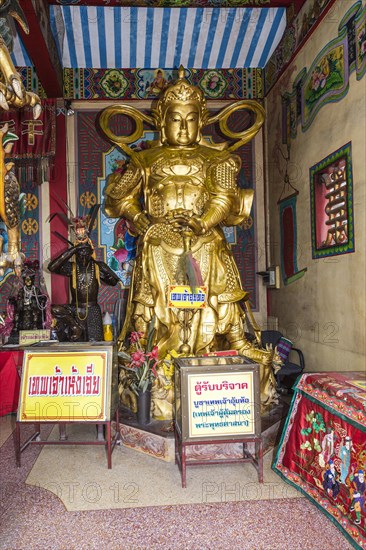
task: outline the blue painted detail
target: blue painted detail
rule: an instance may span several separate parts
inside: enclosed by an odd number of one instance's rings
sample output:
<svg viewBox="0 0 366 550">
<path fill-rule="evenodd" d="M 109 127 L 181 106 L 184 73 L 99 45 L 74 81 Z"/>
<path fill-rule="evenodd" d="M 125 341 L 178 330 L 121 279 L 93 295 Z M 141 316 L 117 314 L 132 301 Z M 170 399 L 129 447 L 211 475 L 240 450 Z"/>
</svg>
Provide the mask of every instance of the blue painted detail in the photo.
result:
<svg viewBox="0 0 366 550">
<path fill-rule="evenodd" d="M 202 63 L 202 68 L 208 68 L 208 65 L 215 35 L 219 17 L 221 11 L 217 8 L 212 10 L 212 15 L 209 29 L 205 47 L 205 51 Z"/>
<path fill-rule="evenodd" d="M 238 35 L 232 56 L 230 66 L 235 67 L 237 66 L 238 58 L 243 44 L 250 20 L 253 9 L 249 9 L 245 10 L 243 18 L 240 27 Z"/>
<path fill-rule="evenodd" d="M 80 13 L 83 33 L 84 49 L 86 67 L 92 68 L 93 66 L 91 49 L 90 36 L 88 20 L 88 14 L 86 6 L 80 6 Z"/>
</svg>

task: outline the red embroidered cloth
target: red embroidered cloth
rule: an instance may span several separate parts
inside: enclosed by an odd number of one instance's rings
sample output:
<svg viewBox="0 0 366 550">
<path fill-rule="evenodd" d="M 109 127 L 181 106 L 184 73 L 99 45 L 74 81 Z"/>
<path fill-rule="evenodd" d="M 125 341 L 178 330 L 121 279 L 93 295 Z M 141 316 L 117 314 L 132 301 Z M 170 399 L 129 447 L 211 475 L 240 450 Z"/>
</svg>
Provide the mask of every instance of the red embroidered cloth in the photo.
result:
<svg viewBox="0 0 366 550">
<path fill-rule="evenodd" d="M 366 465 L 366 382 L 365 373 L 357 372 L 344 373 L 329 372 L 325 373 L 306 374 L 301 377 L 297 385 L 273 468 L 280 475 L 299 490 L 333 521 L 355 547 L 366 549 L 366 485 L 365 481 Z"/>
<path fill-rule="evenodd" d="M 23 351 L 0 351 L 0 416 L 4 416 L 12 412 L 17 412 L 20 386 L 20 379 L 17 368 L 22 365 Z"/>
<path fill-rule="evenodd" d="M 333 372 L 325 373 L 306 374 L 302 376 L 296 388 L 302 391 L 311 397 L 315 398 L 325 406 L 331 407 L 335 411 L 349 418 L 366 426 L 366 374 L 361 372 L 351 372 L 347 373 Z"/>
<path fill-rule="evenodd" d="M 38 119 L 34 121 L 32 109 L 28 107 L 23 109 L 17 110 L 1 111 L 0 116 L 0 127 L 7 122 L 9 126 L 9 131 L 14 133 L 18 136 L 19 140 L 14 142 L 11 154 L 7 157 L 7 161 L 14 160 L 17 171 L 17 177 L 20 182 L 24 180 L 22 176 L 21 169 L 30 171 L 30 178 L 35 180 L 39 184 L 46 180 L 49 181 L 48 169 L 53 165 L 55 155 L 56 143 L 56 99 L 47 99 L 42 101 L 42 111 Z"/>
<path fill-rule="evenodd" d="M 28 107 L 17 110 L 1 111 L 0 122 L 1 127 L 7 121 L 9 125 L 9 130 L 18 136 L 19 140 L 14 142 L 13 150 L 10 156 L 14 159 L 37 158 L 55 156 L 56 138 L 56 103 L 54 99 L 42 100 L 42 111 L 38 119 L 34 121 L 32 109 Z"/>
</svg>

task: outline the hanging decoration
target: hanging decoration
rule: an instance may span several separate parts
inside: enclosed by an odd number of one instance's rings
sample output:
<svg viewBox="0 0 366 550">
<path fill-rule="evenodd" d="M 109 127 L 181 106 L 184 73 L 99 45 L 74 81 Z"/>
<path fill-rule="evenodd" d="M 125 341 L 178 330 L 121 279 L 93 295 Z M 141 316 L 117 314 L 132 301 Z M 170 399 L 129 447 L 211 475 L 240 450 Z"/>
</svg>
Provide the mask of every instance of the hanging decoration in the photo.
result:
<svg viewBox="0 0 366 550">
<path fill-rule="evenodd" d="M 19 140 L 14 145 L 12 153 L 9 160 L 14 162 L 17 173 L 17 178 L 19 182 L 32 180 L 38 184 L 45 182 L 50 180 L 50 172 L 53 167 L 56 143 L 56 99 L 42 100 L 42 110 L 37 120 L 34 120 L 32 109 L 28 107 L 21 110 L 12 110 L 0 112 L 0 126 L 7 122 L 9 126 L 9 130 L 19 136 Z"/>
</svg>

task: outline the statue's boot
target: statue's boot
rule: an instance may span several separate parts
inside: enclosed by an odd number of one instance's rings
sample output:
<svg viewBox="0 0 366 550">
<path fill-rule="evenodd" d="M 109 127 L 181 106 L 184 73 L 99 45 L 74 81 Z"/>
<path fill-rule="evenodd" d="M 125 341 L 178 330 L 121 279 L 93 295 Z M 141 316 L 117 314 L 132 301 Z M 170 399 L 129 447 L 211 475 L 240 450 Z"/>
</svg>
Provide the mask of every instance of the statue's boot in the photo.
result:
<svg viewBox="0 0 366 550">
<path fill-rule="evenodd" d="M 239 354 L 249 358 L 256 362 L 260 364 L 267 365 L 271 365 L 273 356 L 273 350 L 268 350 L 256 348 L 254 344 L 249 341 L 245 336 L 242 326 L 238 324 L 232 327 L 230 331 L 226 336 L 227 339 L 230 344 L 230 349 L 237 350 Z"/>
</svg>

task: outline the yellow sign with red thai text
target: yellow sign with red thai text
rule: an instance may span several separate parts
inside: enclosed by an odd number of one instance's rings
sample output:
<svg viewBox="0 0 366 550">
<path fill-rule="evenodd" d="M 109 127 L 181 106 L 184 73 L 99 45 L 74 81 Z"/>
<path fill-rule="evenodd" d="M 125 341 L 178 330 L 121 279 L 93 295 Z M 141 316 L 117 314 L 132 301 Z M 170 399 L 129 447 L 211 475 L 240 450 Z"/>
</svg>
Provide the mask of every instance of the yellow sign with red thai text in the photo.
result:
<svg viewBox="0 0 366 550">
<path fill-rule="evenodd" d="M 107 410 L 110 395 L 109 371 L 108 367 L 111 360 L 111 350 L 88 350 L 76 351 L 34 351 L 26 350 L 23 363 L 22 381 L 18 411 L 18 420 L 24 422 L 59 422 L 102 421 L 108 419 L 109 410 Z"/>
</svg>

